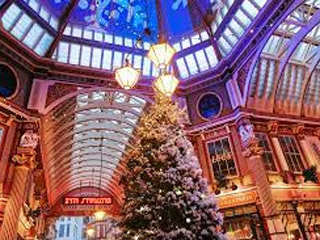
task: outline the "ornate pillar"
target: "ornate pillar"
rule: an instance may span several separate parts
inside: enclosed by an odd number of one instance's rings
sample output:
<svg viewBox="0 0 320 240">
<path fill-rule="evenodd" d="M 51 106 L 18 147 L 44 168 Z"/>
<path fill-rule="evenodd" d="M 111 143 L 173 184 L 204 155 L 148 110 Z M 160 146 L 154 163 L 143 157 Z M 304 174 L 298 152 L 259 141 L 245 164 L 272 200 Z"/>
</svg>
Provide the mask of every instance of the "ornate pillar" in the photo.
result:
<svg viewBox="0 0 320 240">
<path fill-rule="evenodd" d="M 268 227 L 271 239 L 276 240 L 285 240 L 286 236 L 284 233 L 284 228 L 282 223 L 278 217 L 275 220 L 273 217 L 278 214 L 276 203 L 273 197 L 265 168 L 261 155 L 262 155 L 262 149 L 259 145 L 259 140 L 255 137 L 253 129 L 253 125 L 248 123 L 241 125 L 238 129 L 241 138 L 243 150 L 243 154 L 246 159 L 250 173 L 255 184 L 256 185 L 260 200 L 263 211 L 263 214 L 266 219 L 266 223 Z M 274 225 L 274 221 L 278 221 L 276 225 Z M 274 219 L 268 220 L 271 216 Z"/>
<path fill-rule="evenodd" d="M 32 132 L 28 131 L 21 137 L 20 146 L 17 150 L 11 161 L 15 164 L 14 173 L 12 184 L 9 196 L 7 205 L 5 209 L 3 222 L 2 226 L 0 230 L 0 240 L 13 240 L 17 239 L 17 233 L 20 215 L 24 204 L 26 200 L 26 196 L 29 185 L 31 181 L 31 176 L 32 172 L 35 167 L 35 158 L 36 154 L 35 149 L 37 145 L 38 141 L 37 135 Z"/>
</svg>

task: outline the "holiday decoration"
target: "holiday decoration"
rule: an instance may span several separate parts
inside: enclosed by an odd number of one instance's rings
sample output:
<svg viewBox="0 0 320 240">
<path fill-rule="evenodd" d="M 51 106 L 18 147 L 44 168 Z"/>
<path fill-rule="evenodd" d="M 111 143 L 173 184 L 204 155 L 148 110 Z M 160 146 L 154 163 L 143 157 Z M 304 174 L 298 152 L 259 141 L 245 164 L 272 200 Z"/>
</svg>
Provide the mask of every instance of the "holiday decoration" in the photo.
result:
<svg viewBox="0 0 320 240">
<path fill-rule="evenodd" d="M 304 181 L 305 182 L 310 181 L 314 183 L 318 183 L 319 181 L 316 170 L 316 165 L 315 167 L 314 165 L 309 168 L 303 171 Z"/>
<path fill-rule="evenodd" d="M 218 211 L 214 196 L 208 192 L 207 180 L 202 177 L 202 172 L 192 145 L 188 140 L 183 130 L 182 113 L 172 101 L 162 95 L 156 97 L 156 103 L 152 105 L 148 114 L 142 117 L 137 133 L 139 140 L 129 153 L 127 161 L 127 169 L 120 180 L 124 188 L 125 200 L 123 208 L 123 216 L 120 225 L 122 231 L 121 240 L 153 240 L 157 239 L 166 240 L 201 240 L 226 239 L 220 230 L 223 220 L 222 216 Z"/>
</svg>

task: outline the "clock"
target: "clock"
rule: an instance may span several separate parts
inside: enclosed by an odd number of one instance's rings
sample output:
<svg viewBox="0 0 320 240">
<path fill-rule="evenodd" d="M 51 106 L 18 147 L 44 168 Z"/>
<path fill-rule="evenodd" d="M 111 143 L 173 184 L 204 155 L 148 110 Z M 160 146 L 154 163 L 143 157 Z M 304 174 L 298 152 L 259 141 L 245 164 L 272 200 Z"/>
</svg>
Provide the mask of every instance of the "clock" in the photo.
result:
<svg viewBox="0 0 320 240">
<path fill-rule="evenodd" d="M 201 117 L 205 119 L 210 119 L 219 116 L 222 109 L 222 103 L 220 98 L 217 94 L 213 93 L 206 93 L 199 98 L 198 105 L 198 112 Z"/>
</svg>

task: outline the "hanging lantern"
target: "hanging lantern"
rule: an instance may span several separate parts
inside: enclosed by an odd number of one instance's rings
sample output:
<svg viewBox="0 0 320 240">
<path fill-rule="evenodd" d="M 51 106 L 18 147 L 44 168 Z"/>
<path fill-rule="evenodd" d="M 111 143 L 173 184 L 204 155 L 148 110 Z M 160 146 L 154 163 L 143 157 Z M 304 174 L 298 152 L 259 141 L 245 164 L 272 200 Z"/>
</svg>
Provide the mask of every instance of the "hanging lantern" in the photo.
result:
<svg viewBox="0 0 320 240">
<path fill-rule="evenodd" d="M 128 61 L 127 59 L 124 67 L 118 68 L 115 71 L 115 78 L 119 85 L 126 90 L 132 89 L 134 87 L 138 80 L 140 75 L 140 71 L 137 70 L 132 67 Z"/>
<path fill-rule="evenodd" d="M 175 53 L 175 50 L 167 43 L 158 43 L 158 44 L 151 46 L 147 56 L 157 67 L 161 69 L 165 69 L 169 64 L 171 61 L 171 60 Z"/>
<path fill-rule="evenodd" d="M 106 213 L 103 211 L 102 210 L 95 212 L 94 215 L 96 221 L 101 221 L 105 219 Z"/>
<path fill-rule="evenodd" d="M 87 228 L 86 232 L 89 237 L 93 237 L 95 233 L 95 229 L 92 227 L 88 227 L 90 228 Z"/>
<path fill-rule="evenodd" d="M 175 90 L 178 85 L 179 81 L 178 80 L 174 75 L 170 74 L 164 74 L 157 78 L 154 84 L 156 89 L 164 95 L 168 97 L 171 97 L 173 94 Z"/>
</svg>

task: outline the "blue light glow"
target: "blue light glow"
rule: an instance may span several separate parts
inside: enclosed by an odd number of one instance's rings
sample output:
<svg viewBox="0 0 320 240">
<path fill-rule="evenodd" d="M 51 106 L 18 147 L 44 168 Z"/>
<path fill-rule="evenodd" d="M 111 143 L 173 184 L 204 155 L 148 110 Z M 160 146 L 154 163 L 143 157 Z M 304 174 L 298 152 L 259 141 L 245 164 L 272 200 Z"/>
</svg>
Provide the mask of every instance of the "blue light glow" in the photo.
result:
<svg viewBox="0 0 320 240">
<path fill-rule="evenodd" d="M 156 1 L 152 0 L 148 1 L 144 0 L 80 0 L 70 19 L 70 23 L 85 26 L 93 25 L 99 27 L 112 34 L 127 37 L 135 38 L 139 36 L 144 36 L 144 32 L 146 28 L 150 29 L 152 34 L 151 40 L 155 41 L 158 34 L 157 12 Z M 188 0 L 162 0 L 162 12 L 166 34 L 172 38 L 180 37 L 194 31 L 197 27 L 201 26 L 201 18 L 198 10 L 190 8 Z M 61 11 L 66 8 L 71 0 L 49 0 L 45 2 L 55 15 L 61 15 Z M 205 0 L 201 1 L 201 8 L 206 14 L 210 14 L 215 5 L 215 1 Z"/>
</svg>

